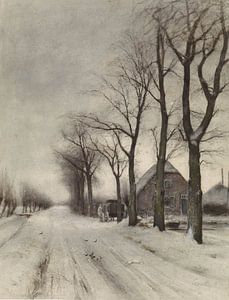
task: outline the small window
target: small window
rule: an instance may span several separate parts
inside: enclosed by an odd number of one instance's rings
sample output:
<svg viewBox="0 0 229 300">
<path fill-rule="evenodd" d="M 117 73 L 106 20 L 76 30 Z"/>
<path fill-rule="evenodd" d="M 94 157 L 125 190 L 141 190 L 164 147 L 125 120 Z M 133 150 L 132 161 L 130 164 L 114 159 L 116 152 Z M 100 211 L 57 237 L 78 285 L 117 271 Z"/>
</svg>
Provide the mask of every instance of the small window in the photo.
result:
<svg viewBox="0 0 229 300">
<path fill-rule="evenodd" d="M 169 197 L 165 197 L 164 202 L 165 207 L 166 206 L 170 206 L 170 198 Z"/>
<path fill-rule="evenodd" d="M 167 189 L 171 188 L 172 186 L 172 180 L 166 179 L 164 181 L 164 188 Z"/>
<path fill-rule="evenodd" d="M 170 207 L 171 208 L 175 206 L 175 197 L 173 196 L 169 196 L 171 197 L 165 197 L 164 202 L 164 203 L 166 207 Z"/>
<path fill-rule="evenodd" d="M 181 194 L 181 198 L 182 200 L 185 199 L 186 201 L 187 197 L 187 194 Z"/>
<path fill-rule="evenodd" d="M 175 196 L 170 196 L 170 207 L 175 207 Z"/>
</svg>

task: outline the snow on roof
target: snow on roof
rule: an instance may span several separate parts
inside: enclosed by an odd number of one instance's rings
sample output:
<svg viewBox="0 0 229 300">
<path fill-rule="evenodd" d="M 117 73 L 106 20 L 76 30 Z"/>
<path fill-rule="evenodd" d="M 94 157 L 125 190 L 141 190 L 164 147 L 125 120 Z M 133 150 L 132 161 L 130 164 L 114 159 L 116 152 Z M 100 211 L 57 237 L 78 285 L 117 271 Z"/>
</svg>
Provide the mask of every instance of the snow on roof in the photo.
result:
<svg viewBox="0 0 229 300">
<path fill-rule="evenodd" d="M 143 189 L 150 180 L 152 178 L 156 175 L 156 164 L 155 164 L 140 178 L 136 186 L 136 190 L 137 194 Z M 180 174 L 178 170 L 168 161 L 166 161 L 165 166 L 165 173 L 176 173 Z"/>
<path fill-rule="evenodd" d="M 221 183 L 218 183 L 208 190 L 203 196 L 203 203 L 206 204 L 214 203 L 215 204 L 220 204 L 222 205 L 227 203 L 227 199 L 228 195 L 227 194 L 228 192 L 228 188 Z"/>
</svg>

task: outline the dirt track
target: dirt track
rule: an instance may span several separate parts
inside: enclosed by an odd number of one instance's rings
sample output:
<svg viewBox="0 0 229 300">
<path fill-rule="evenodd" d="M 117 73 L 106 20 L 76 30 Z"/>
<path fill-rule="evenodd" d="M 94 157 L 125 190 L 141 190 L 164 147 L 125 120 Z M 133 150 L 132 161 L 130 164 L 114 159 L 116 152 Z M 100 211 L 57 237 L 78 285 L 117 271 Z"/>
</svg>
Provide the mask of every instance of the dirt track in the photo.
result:
<svg viewBox="0 0 229 300">
<path fill-rule="evenodd" d="M 134 229 L 117 228 L 117 223 L 101 223 L 96 219 L 91 219 L 74 215 L 65 207 L 55 207 L 47 211 L 41 212 L 28 219 L 21 217 L 14 217 L 0 223 L 0 267 L 3 271 L 0 275 L 0 298 L 23 298 L 56 299 L 96 299 L 100 300 L 113 299 L 134 299 L 138 300 L 151 299 L 205 299 L 203 295 L 208 295 L 206 299 L 216 299 L 217 291 L 214 286 L 216 279 L 212 277 L 211 286 L 207 280 L 207 271 L 203 267 L 193 266 L 187 266 L 182 263 L 165 248 L 160 251 L 155 247 L 150 247 L 144 242 L 135 237 Z M 213 232 L 209 232 L 209 238 L 221 242 L 228 239 L 228 235 L 217 236 Z M 185 257 L 183 250 L 179 249 L 181 257 Z M 150 233 L 150 239 L 152 233 L 139 228 L 144 233 Z M 183 233 L 175 233 L 176 238 Z M 213 298 L 208 297 L 212 294 Z M 163 237 L 166 246 L 166 241 Z"/>
</svg>

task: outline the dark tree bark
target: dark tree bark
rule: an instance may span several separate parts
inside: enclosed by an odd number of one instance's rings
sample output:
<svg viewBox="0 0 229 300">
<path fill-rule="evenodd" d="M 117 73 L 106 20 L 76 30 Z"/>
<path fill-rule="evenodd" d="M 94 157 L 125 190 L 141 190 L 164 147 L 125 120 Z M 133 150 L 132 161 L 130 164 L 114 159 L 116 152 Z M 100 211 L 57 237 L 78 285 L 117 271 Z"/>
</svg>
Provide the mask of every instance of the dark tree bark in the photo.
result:
<svg viewBox="0 0 229 300">
<path fill-rule="evenodd" d="M 55 153 L 61 166 L 63 172 L 64 178 L 64 182 L 70 190 L 71 198 L 71 205 L 75 211 L 76 210 L 79 214 L 81 214 L 85 215 L 87 213 L 86 210 L 84 195 L 85 191 L 85 180 L 86 174 L 85 176 L 84 166 L 81 160 L 79 161 L 78 157 L 77 157 L 76 153 L 64 153 L 57 151 L 55 151 Z"/>
<path fill-rule="evenodd" d="M 85 209 L 85 201 L 84 197 L 85 181 L 84 176 L 85 175 L 81 174 L 79 186 L 79 207 L 80 213 L 84 215 L 86 214 Z"/>
<path fill-rule="evenodd" d="M 156 181 L 156 192 L 154 206 L 154 226 L 158 227 L 160 231 L 165 231 L 164 210 L 164 174 L 166 158 L 167 143 L 168 139 L 167 140 L 168 126 L 168 116 L 166 104 L 165 85 L 164 81 L 165 77 L 164 62 L 165 58 L 164 37 L 161 26 L 160 21 L 158 21 L 158 26 L 156 44 L 157 67 L 158 75 L 158 88 L 160 96 L 159 103 L 160 107 L 161 121 L 160 137 L 159 150 L 157 156 L 157 165 L 156 170 L 157 168 Z"/>
<path fill-rule="evenodd" d="M 152 79 L 151 69 L 152 61 L 145 60 L 146 55 L 144 53 L 150 50 L 145 46 L 144 41 L 140 40 L 133 36 L 129 35 L 128 39 L 124 40 L 123 47 L 122 49 L 124 53 L 123 57 L 116 63 L 118 67 L 115 71 L 116 76 L 112 78 L 116 78 L 116 82 L 112 83 L 105 80 L 105 85 L 108 90 L 108 93 L 101 92 L 105 100 L 109 106 L 114 112 L 117 119 L 109 120 L 104 120 L 95 115 L 81 115 L 83 122 L 87 123 L 89 127 L 100 130 L 113 133 L 117 139 L 121 150 L 127 157 L 129 165 L 128 171 L 129 181 L 129 203 L 128 207 L 129 217 L 129 226 L 135 226 L 137 223 L 137 205 L 136 201 L 137 197 L 136 192 L 135 169 L 135 154 L 144 113 L 149 108 L 148 95 L 148 89 Z M 122 137 L 125 137 L 125 143 L 123 143 Z"/>
<path fill-rule="evenodd" d="M 167 112 L 161 107 L 161 125 L 160 140 L 158 157 L 157 162 L 156 188 L 156 192 L 154 206 L 154 226 L 158 227 L 160 231 L 164 231 L 165 230 L 164 209 L 164 196 L 165 192 L 164 187 L 164 174 L 166 158 L 167 139 L 168 119 Z"/>
<path fill-rule="evenodd" d="M 91 141 L 92 141 L 89 131 L 89 128 L 85 129 L 87 128 L 77 121 L 79 120 L 71 115 L 69 119 L 72 123 L 72 127 L 68 134 L 62 132 L 63 136 L 66 141 L 70 143 L 71 148 L 70 155 L 64 155 L 63 153 L 59 153 L 62 157 L 64 159 L 72 165 L 77 171 L 82 173 L 86 177 L 88 196 L 89 215 L 92 217 L 93 215 L 93 187 L 92 180 L 99 165 L 101 161 L 101 156 L 97 152 L 92 149 Z M 76 155 L 74 158 L 74 151 L 75 151 Z"/>
<path fill-rule="evenodd" d="M 201 182 L 200 159 L 200 150 L 198 144 L 194 145 L 190 143 L 189 144 L 189 187 L 188 210 L 188 232 L 199 244 L 202 243 L 202 195 Z"/>
<path fill-rule="evenodd" d="M 93 150 L 97 151 L 100 155 L 104 157 L 108 163 L 111 169 L 113 175 L 115 179 L 116 185 L 117 209 L 117 222 L 123 221 L 122 220 L 122 212 L 121 207 L 122 203 L 121 190 L 120 178 L 121 178 L 125 169 L 127 165 L 127 160 L 122 157 L 120 153 L 121 152 L 120 148 L 119 143 L 115 135 L 109 135 L 110 139 L 109 140 L 106 138 L 98 140 L 95 141 L 91 140 L 92 143 L 94 148 Z"/>
<path fill-rule="evenodd" d="M 179 60 L 183 68 L 183 92 L 182 96 L 183 112 L 183 126 L 185 134 L 185 139 L 188 143 L 189 149 L 189 190 L 188 223 L 188 232 L 200 245 L 202 242 L 202 192 L 201 183 L 200 160 L 200 145 L 203 138 L 206 133 L 214 115 L 216 101 L 220 93 L 222 93 L 227 84 L 222 85 L 221 82 L 223 69 L 229 60 L 226 57 L 228 50 L 229 31 L 225 24 L 225 8 L 222 1 L 210 5 L 207 1 L 202 7 L 200 3 L 191 3 L 186 0 L 185 3 L 186 4 L 182 18 L 183 18 L 186 28 L 182 31 L 186 33 L 186 37 L 183 42 L 183 48 L 179 49 L 179 45 L 176 45 L 176 39 L 178 35 L 174 35 L 169 33 L 167 28 L 164 28 L 169 45 Z M 193 128 L 190 105 L 191 66 L 196 58 L 200 58 L 197 62 L 197 68 L 199 81 L 204 95 L 207 101 L 207 103 L 204 115 L 200 122 L 199 126 Z M 218 54 L 218 61 L 212 73 L 212 82 L 204 77 L 203 69 L 210 61 L 208 60 L 213 53 Z M 215 18 L 212 18 L 212 13 L 214 13 Z M 195 8 L 191 6 L 195 4 Z M 184 53 L 181 52 L 185 49 Z M 210 16 L 207 14 L 210 12 Z"/>
<path fill-rule="evenodd" d="M 134 151 L 133 149 L 129 158 L 129 191 L 130 189 L 129 200 L 128 210 L 129 216 L 129 226 L 135 226 L 137 223 L 137 216 L 136 197 L 136 190 L 135 173 L 134 169 L 135 165 L 135 159 L 134 161 L 135 154 L 134 156 Z"/>
<path fill-rule="evenodd" d="M 176 132 L 176 127 L 174 127 L 168 135 L 169 119 L 173 112 L 172 104 L 169 113 L 167 110 L 167 101 L 165 83 L 165 78 L 168 74 L 173 72 L 173 69 L 176 63 L 173 58 L 169 58 L 170 62 L 168 66 L 166 61 L 169 57 L 166 53 L 166 37 L 163 29 L 164 17 L 158 6 L 152 10 L 152 14 L 150 14 L 150 20 L 153 16 L 153 26 L 152 24 L 153 37 L 155 45 L 155 52 L 156 62 L 152 65 L 153 87 L 152 85 L 148 87 L 144 86 L 145 89 L 156 103 L 159 104 L 160 110 L 160 137 L 158 143 L 156 130 L 152 129 L 155 141 L 157 158 L 156 171 L 156 185 L 155 194 L 152 198 L 154 209 L 154 226 L 159 228 L 160 232 L 165 230 L 164 205 L 164 181 L 165 165 L 167 157 L 167 144 L 169 140 Z"/>
<path fill-rule="evenodd" d="M 117 202 L 117 222 L 121 222 L 122 220 L 122 205 L 121 207 L 122 203 L 121 190 L 120 177 L 118 176 L 116 176 L 116 186 Z"/>
<path fill-rule="evenodd" d="M 75 172 L 75 176 L 73 184 L 75 192 L 73 201 L 74 201 L 73 205 L 76 206 L 76 210 L 79 214 L 83 214 L 85 213 L 84 210 L 84 176 L 81 171 L 76 170 Z"/>
<path fill-rule="evenodd" d="M 93 196 L 92 181 L 92 176 L 88 175 L 87 176 L 87 180 L 88 196 L 89 212 L 89 216 L 92 217 L 93 215 Z"/>
</svg>

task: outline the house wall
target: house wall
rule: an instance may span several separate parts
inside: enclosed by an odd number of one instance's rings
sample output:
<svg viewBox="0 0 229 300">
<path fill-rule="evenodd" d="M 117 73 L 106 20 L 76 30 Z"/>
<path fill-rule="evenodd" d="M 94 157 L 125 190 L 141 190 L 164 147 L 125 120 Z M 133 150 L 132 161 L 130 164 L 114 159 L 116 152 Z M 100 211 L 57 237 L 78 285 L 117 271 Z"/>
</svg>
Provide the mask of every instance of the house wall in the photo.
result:
<svg viewBox="0 0 229 300">
<path fill-rule="evenodd" d="M 187 201 L 188 184 L 184 178 L 178 173 L 166 173 L 165 176 L 165 214 L 182 214 L 182 201 Z M 138 193 L 137 200 L 137 210 L 139 215 L 143 215 L 145 214 L 149 215 L 153 215 L 153 205 L 155 194 L 155 189 L 156 177 L 154 176 L 147 184 L 142 191 Z M 185 208 L 185 203 L 183 203 L 183 213 L 186 213 Z M 181 199 L 183 196 L 184 200 Z"/>
</svg>

